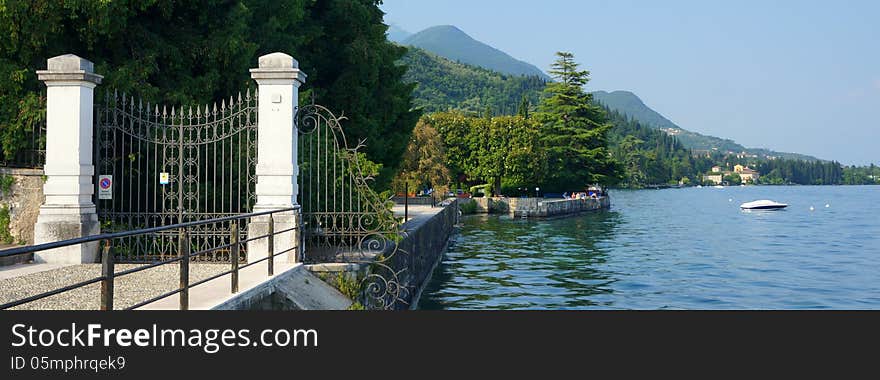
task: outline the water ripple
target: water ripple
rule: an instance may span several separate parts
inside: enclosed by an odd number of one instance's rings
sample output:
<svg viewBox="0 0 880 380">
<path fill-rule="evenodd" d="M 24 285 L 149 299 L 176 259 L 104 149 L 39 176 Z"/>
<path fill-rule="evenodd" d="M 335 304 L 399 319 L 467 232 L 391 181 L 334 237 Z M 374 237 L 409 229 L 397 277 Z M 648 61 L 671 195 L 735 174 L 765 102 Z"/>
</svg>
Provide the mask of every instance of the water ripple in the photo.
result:
<svg viewBox="0 0 880 380">
<path fill-rule="evenodd" d="M 652 191 L 613 191 L 613 210 L 569 218 L 539 221 L 485 216 L 468 217 L 425 292 L 420 307 L 428 309 L 872 309 L 880 308 L 880 208 L 877 187 L 754 187 L 718 189 L 711 188 Z M 775 199 L 792 205 L 782 212 L 741 212 L 737 204 L 754 199 Z M 818 207 L 830 202 L 831 208 Z"/>
</svg>

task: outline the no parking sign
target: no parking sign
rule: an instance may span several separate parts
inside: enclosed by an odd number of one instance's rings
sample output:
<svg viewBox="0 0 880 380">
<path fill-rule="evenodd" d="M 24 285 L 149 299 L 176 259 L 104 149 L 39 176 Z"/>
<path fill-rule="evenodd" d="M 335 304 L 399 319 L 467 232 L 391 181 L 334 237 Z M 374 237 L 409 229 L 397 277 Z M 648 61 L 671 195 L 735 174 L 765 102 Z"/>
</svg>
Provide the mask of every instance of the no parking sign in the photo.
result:
<svg viewBox="0 0 880 380">
<path fill-rule="evenodd" d="M 112 186 L 113 184 L 112 175 L 100 175 L 98 182 L 98 199 L 104 200 L 108 200 L 112 199 Z"/>
</svg>

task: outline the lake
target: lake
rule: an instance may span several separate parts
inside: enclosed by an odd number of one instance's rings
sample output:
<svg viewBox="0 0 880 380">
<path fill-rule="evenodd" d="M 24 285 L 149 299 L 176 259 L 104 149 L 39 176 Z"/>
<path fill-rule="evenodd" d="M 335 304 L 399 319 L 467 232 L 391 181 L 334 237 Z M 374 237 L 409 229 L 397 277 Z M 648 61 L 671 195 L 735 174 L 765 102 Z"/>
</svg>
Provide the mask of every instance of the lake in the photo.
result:
<svg viewBox="0 0 880 380">
<path fill-rule="evenodd" d="M 423 309 L 880 309 L 880 186 L 754 186 L 744 187 L 611 191 L 612 210 L 550 220 L 527 220 L 498 216 L 464 216 L 462 226 L 422 296 L 419 307 Z M 740 211 L 740 203 L 766 198 L 791 205 L 783 211 Z"/>
</svg>

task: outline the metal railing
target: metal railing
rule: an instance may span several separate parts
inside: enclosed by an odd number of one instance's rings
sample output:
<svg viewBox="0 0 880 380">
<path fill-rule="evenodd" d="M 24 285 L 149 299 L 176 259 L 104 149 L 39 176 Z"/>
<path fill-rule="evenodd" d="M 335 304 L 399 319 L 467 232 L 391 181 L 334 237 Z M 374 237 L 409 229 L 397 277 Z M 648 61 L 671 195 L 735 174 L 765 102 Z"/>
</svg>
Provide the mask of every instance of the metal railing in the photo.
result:
<svg viewBox="0 0 880 380">
<path fill-rule="evenodd" d="M 46 292 L 37 294 L 0 305 L 0 309 L 7 309 L 100 282 L 100 310 L 114 310 L 114 282 L 119 277 L 178 262 L 180 266 L 179 288 L 124 308 L 124 310 L 136 309 L 180 293 L 179 306 L 180 310 L 189 310 L 189 289 L 230 274 L 232 294 L 239 292 L 239 272 L 243 269 L 267 261 L 268 278 L 274 275 L 274 257 L 297 250 L 296 257 L 301 258 L 300 243 L 298 239 L 291 239 L 292 247 L 275 253 L 275 236 L 297 230 L 302 226 L 301 215 L 298 211 L 296 227 L 278 231 L 274 230 L 274 214 L 300 210 L 299 205 L 295 207 L 233 216 L 123 232 L 102 234 L 56 242 L 17 248 L 0 251 L 0 257 L 20 255 L 89 243 L 101 242 L 101 276 Z M 152 234 L 178 229 L 178 253 L 177 257 L 118 272 L 114 270 L 113 240 L 140 235 Z M 190 258 L 224 249 L 231 249 L 231 269 L 194 282 L 190 284 Z M 191 252 L 192 247 L 189 230 L 193 227 L 226 222 L 231 222 L 230 235 L 230 243 L 202 250 Z M 238 226 L 240 221 L 261 216 L 268 216 L 268 234 L 241 239 Z M 239 263 L 242 244 L 266 238 L 268 254 L 263 258 L 242 265 Z"/>
<path fill-rule="evenodd" d="M 18 145 L 12 154 L 8 154 L 0 147 L 0 167 L 19 168 L 31 168 L 42 169 L 45 163 L 46 149 L 46 125 L 44 121 L 30 128 L 23 131 L 17 139 Z"/>
</svg>

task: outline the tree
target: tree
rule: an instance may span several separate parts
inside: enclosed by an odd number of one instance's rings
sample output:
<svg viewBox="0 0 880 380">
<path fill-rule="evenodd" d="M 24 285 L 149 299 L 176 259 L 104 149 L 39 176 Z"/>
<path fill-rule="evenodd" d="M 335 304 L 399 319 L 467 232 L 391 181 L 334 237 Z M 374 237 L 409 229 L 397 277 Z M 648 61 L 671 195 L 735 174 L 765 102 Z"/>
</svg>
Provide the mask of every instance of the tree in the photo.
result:
<svg viewBox="0 0 880 380">
<path fill-rule="evenodd" d="M 382 188 L 388 185 L 420 114 L 413 110 L 411 96 L 414 85 L 402 81 L 407 67 L 397 64 L 407 49 L 388 42 L 379 1 L 361 0 L 202 0 L 179 2 L 164 0 L 123 1 L 29 1 L 9 0 L 0 2 L 0 103 L 0 141 L 4 155 L 9 155 L 21 146 L 23 133 L 43 121 L 45 102 L 42 95 L 43 85 L 37 80 L 34 70 L 44 68 L 48 58 L 71 52 L 93 61 L 97 72 L 106 78 L 98 90 L 115 89 L 140 96 L 155 103 L 179 106 L 208 103 L 237 93 L 253 85 L 248 70 L 254 67 L 258 56 L 277 51 L 293 54 L 308 77 L 301 99 L 308 102 L 313 97 L 335 112 L 345 114 L 350 120 L 342 125 L 352 140 L 367 139 L 366 153 L 370 159 L 383 165 L 375 186 Z"/>
<path fill-rule="evenodd" d="M 506 194 L 503 187 L 510 189 L 517 189 L 521 187 L 533 187 L 537 185 L 543 185 L 547 170 L 547 163 L 546 150 L 541 143 L 540 125 L 536 121 L 519 116 L 513 117 L 500 117 L 492 121 L 505 128 L 507 141 L 504 160 L 504 175 L 502 179 L 502 188 L 495 190 Z"/>
<path fill-rule="evenodd" d="M 525 119 L 528 119 L 530 115 L 530 110 L 531 104 L 528 98 L 524 95 L 523 95 L 517 110 L 517 115 Z"/>
<path fill-rule="evenodd" d="M 572 53 L 560 51 L 550 73 L 557 80 L 547 84 L 537 117 L 542 122 L 542 143 L 547 148 L 548 166 L 547 191 L 568 191 L 583 188 L 592 183 L 613 184 L 620 179 L 619 169 L 607 150 L 607 134 L 612 126 L 606 122 L 604 112 L 601 108 L 593 104 L 591 95 L 582 89 L 589 82 L 589 71 L 579 69 Z"/>
<path fill-rule="evenodd" d="M 442 140 L 436 129 L 430 124 L 427 119 L 423 118 L 417 124 L 413 132 L 412 138 L 403 157 L 400 171 L 392 184 L 394 189 L 405 187 L 409 189 L 432 188 L 443 193 L 451 181 L 450 171 L 446 166 L 447 158 Z"/>
<path fill-rule="evenodd" d="M 742 184 L 742 180 L 740 175 L 737 173 L 730 173 L 732 174 L 725 175 L 723 178 L 724 182 L 728 183 L 730 185 L 738 185 Z"/>
</svg>

